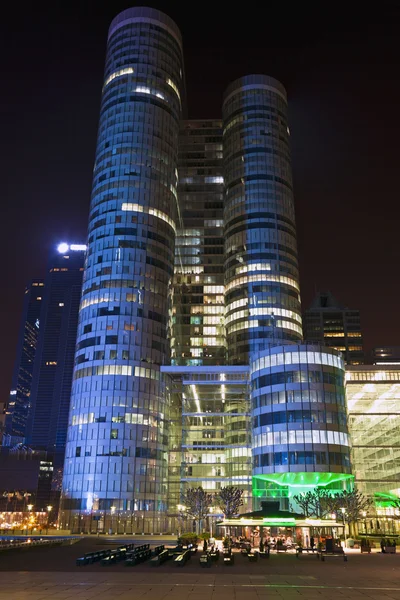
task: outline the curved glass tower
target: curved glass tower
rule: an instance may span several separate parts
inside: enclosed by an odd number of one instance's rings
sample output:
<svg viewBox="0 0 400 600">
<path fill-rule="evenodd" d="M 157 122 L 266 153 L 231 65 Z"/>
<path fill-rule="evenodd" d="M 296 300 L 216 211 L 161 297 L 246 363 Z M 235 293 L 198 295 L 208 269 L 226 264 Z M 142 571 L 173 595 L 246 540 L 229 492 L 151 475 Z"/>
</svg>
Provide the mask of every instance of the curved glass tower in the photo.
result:
<svg viewBox="0 0 400 600">
<path fill-rule="evenodd" d="M 122 12 L 110 24 L 89 223 L 88 254 L 81 301 L 63 487 L 61 525 L 74 530 L 135 531 L 140 521 L 142 531 L 164 531 L 161 517 L 166 509 L 168 418 L 168 393 L 160 373 L 160 366 L 169 362 L 168 323 L 168 302 L 174 267 L 174 248 L 178 214 L 177 201 L 177 166 L 179 125 L 183 92 L 183 65 L 181 35 L 175 23 L 160 11 L 144 8 L 132 8 Z"/>
<path fill-rule="evenodd" d="M 225 188 L 224 222 L 225 226 L 225 298 L 228 359 L 230 364 L 247 364 L 251 353 L 261 351 L 268 346 L 302 340 L 302 332 L 294 205 L 293 199 L 286 91 L 276 79 L 262 75 L 250 75 L 233 82 L 226 91 L 223 106 L 223 141 Z"/>
<path fill-rule="evenodd" d="M 348 479 L 352 480 L 350 460 L 350 444 L 348 430 L 344 383 L 344 363 L 340 352 L 327 347 L 302 344 L 277 346 L 253 356 L 250 365 L 253 432 L 253 484 L 255 497 L 290 497 L 294 493 L 320 486 L 327 486 L 340 490 Z"/>
</svg>

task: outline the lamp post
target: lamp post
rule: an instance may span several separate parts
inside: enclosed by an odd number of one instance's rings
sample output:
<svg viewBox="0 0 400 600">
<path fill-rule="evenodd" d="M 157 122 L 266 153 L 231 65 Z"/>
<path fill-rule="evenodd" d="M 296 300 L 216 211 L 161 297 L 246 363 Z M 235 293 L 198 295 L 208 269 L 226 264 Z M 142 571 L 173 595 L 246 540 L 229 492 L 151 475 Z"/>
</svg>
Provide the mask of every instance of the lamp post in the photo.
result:
<svg viewBox="0 0 400 600">
<path fill-rule="evenodd" d="M 347 546 L 347 542 L 346 529 L 345 518 L 346 510 L 344 507 L 340 508 L 340 509 L 342 513 L 343 523 L 344 530 L 345 544 L 345 549 Z"/>
<path fill-rule="evenodd" d="M 210 538 L 214 537 L 213 536 L 212 525 L 213 523 L 212 518 L 212 514 L 214 511 L 214 507 L 209 507 L 209 520 Z"/>
<path fill-rule="evenodd" d="M 362 513 L 364 520 L 364 525 L 366 541 L 368 540 L 367 531 L 366 519 L 367 513 L 368 512 L 364 511 Z"/>
<path fill-rule="evenodd" d="M 49 524 L 51 509 L 52 511 L 52 506 L 50 505 L 48 505 L 47 508 L 47 521 L 46 536 L 48 533 Z"/>
<path fill-rule="evenodd" d="M 179 538 L 182 532 L 180 530 L 180 526 L 181 524 L 183 529 L 185 512 L 186 510 L 186 506 L 181 504 L 179 504 L 177 505 L 178 513 L 178 538 Z"/>
<path fill-rule="evenodd" d="M 113 532 L 113 519 L 116 509 L 115 505 L 110 507 L 111 515 L 111 527 L 109 533 L 112 534 Z"/>
<path fill-rule="evenodd" d="M 32 504 L 28 504 L 27 506 L 29 514 L 28 523 L 28 529 L 29 531 L 29 526 L 31 519 L 31 512 L 33 508 L 33 505 Z"/>
</svg>

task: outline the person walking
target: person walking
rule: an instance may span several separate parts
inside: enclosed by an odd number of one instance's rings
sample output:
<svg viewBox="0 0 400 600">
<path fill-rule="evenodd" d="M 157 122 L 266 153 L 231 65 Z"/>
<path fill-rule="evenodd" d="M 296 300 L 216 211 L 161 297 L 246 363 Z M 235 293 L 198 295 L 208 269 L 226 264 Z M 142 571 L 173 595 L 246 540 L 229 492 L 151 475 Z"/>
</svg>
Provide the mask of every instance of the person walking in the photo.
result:
<svg viewBox="0 0 400 600">
<path fill-rule="evenodd" d="M 310 541 L 310 546 L 312 550 L 313 553 L 314 551 L 315 545 L 315 541 L 313 536 L 311 536 Z"/>
<path fill-rule="evenodd" d="M 207 545 L 207 541 L 208 540 L 204 539 L 203 548 L 203 552 L 207 552 L 208 544 Z"/>
</svg>

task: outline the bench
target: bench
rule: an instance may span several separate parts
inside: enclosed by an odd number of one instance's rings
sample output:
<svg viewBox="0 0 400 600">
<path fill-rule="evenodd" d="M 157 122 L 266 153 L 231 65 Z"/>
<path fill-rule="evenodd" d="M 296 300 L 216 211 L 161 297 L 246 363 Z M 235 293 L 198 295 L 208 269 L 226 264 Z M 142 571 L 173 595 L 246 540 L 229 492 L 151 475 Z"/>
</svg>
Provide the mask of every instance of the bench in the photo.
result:
<svg viewBox="0 0 400 600">
<path fill-rule="evenodd" d="M 174 564 L 177 566 L 184 566 L 186 563 L 191 557 L 191 552 L 190 550 L 186 550 L 177 556 L 176 557 L 174 560 Z"/>
<path fill-rule="evenodd" d="M 257 562 L 258 560 L 258 554 L 260 554 L 256 551 L 254 552 L 248 553 L 247 557 L 248 555 L 249 562 Z"/>
<path fill-rule="evenodd" d="M 234 554 L 229 550 L 225 550 L 223 553 L 223 559 L 224 565 L 228 566 L 232 566 L 234 563 Z"/>
<path fill-rule="evenodd" d="M 132 552 L 128 552 L 126 556 L 125 565 L 128 566 L 134 566 L 139 563 L 144 561 L 151 557 L 151 552 L 149 544 L 143 544 L 143 545 L 136 547 Z"/>
<path fill-rule="evenodd" d="M 211 559 L 208 553 L 201 555 L 199 561 L 202 568 L 210 568 L 211 566 Z"/>
<path fill-rule="evenodd" d="M 311 553 L 311 556 L 316 556 L 318 560 L 320 557 L 320 553 L 314 546 L 314 549 L 310 548 L 296 548 L 296 556 L 298 559 L 300 555 L 306 554 L 309 556 Z"/>
<path fill-rule="evenodd" d="M 266 546 L 264 551 L 259 551 L 259 558 L 268 559 L 270 558 L 270 550 L 269 546 Z"/>
<path fill-rule="evenodd" d="M 169 554 L 168 550 L 163 550 L 157 555 L 153 557 L 150 561 L 150 565 L 153 566 L 158 566 L 160 565 L 170 558 L 170 554 Z"/>
<path fill-rule="evenodd" d="M 160 554 L 165 550 L 165 546 L 163 545 L 159 545 L 161 546 L 156 546 L 153 551 L 154 556 L 158 556 Z"/>
<path fill-rule="evenodd" d="M 343 559 L 346 563 L 348 560 L 348 558 L 346 554 L 343 549 L 343 548 L 330 552 L 323 551 L 316 553 L 320 556 L 317 557 L 320 558 L 322 562 L 325 561 L 326 557 L 343 557 Z"/>
</svg>

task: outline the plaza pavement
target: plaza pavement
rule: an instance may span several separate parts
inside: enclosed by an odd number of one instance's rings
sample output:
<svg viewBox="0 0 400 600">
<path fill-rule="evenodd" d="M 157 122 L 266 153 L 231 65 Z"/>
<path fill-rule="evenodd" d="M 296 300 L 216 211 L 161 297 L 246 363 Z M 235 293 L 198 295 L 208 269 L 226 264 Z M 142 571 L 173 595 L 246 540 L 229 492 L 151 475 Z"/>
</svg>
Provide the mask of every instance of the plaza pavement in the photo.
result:
<svg viewBox="0 0 400 600">
<path fill-rule="evenodd" d="M 170 561 L 158 567 L 152 567 L 146 563 L 132 567 L 125 567 L 122 563 L 104 568 L 98 563 L 81 567 L 75 567 L 75 560 L 84 553 L 110 546 L 105 538 L 86 537 L 74 545 L 52 548 L 37 548 L 0 554 L 0 600 L 129 600 L 266 600 L 270 599 L 283 600 L 299 599 L 344 600 L 363 598 L 370 600 L 400 600 L 400 555 L 364 554 L 349 552 L 347 563 L 341 557 L 327 557 L 323 563 L 310 554 L 297 559 L 294 554 L 271 554 L 270 559 L 252 563 L 238 553 L 232 567 L 225 566 L 221 560 L 208 569 L 201 569 L 197 554 L 182 568 L 174 566 Z M 135 542 L 147 542 L 145 538 L 136 538 Z M 133 541 L 127 535 L 123 542 Z M 151 539 L 152 543 L 159 543 L 158 539 Z"/>
</svg>

